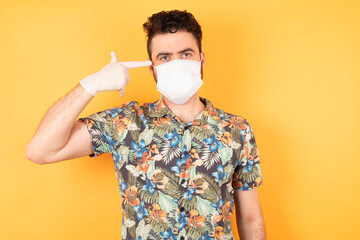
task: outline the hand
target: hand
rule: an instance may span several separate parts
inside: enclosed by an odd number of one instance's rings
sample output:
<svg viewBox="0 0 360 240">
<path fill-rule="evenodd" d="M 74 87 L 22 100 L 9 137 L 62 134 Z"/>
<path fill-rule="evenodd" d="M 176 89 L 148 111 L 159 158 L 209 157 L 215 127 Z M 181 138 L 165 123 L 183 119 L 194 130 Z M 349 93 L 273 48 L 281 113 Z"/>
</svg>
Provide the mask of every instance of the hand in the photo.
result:
<svg viewBox="0 0 360 240">
<path fill-rule="evenodd" d="M 149 66 L 152 64 L 151 61 L 141 61 L 119 62 L 117 61 L 117 57 L 115 53 L 111 51 L 111 62 L 108 64 L 100 71 L 88 76 L 82 80 L 80 80 L 80 83 L 84 89 L 94 96 L 99 92 L 103 91 L 107 91 L 118 90 L 121 97 L 123 97 L 125 88 L 129 80 L 129 75 L 128 70 L 133 68 Z"/>
</svg>

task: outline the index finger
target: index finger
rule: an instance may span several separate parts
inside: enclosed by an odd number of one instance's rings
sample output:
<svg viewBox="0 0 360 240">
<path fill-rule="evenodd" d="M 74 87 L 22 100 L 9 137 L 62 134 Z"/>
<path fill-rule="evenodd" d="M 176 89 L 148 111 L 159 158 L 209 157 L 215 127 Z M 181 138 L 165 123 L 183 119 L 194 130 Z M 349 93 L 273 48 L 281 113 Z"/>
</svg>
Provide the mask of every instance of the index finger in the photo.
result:
<svg viewBox="0 0 360 240">
<path fill-rule="evenodd" d="M 121 62 L 122 65 L 129 69 L 141 67 L 151 66 L 152 64 L 152 62 L 150 61 L 129 61 L 127 62 Z"/>
</svg>

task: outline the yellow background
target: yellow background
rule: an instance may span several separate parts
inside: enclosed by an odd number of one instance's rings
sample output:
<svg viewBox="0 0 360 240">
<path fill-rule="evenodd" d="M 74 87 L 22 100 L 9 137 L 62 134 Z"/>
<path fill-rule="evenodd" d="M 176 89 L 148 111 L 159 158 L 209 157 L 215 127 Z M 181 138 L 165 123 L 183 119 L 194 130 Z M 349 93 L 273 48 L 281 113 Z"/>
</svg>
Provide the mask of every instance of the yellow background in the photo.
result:
<svg viewBox="0 0 360 240">
<path fill-rule="evenodd" d="M 268 239 L 359 239 L 360 205 L 359 181 L 360 89 L 360 1 L 340 0 L 335 1 L 327 0 L 270 0 L 198 1 L 194 0 L 112 1 L 67 0 L 57 1 L 0 1 L 0 104 L 1 109 L 0 206 L 0 239 L 38 239 L 121 239 L 120 195 L 110 155 L 92 159 L 88 157 L 46 165 L 38 165 L 27 160 L 24 155 L 25 148 L 44 114 L 51 105 L 75 86 L 79 80 L 99 70 L 110 61 L 110 51 L 114 49 L 120 61 L 147 60 L 145 37 L 142 26 L 148 16 L 161 10 L 186 9 L 195 15 L 203 28 L 203 47 L 206 57 L 204 81 L 200 94 L 213 102 L 216 107 L 247 118 L 252 126 L 259 149 L 264 183 L 259 190 Z M 152 77 L 147 68 L 131 70 L 131 80 L 126 89 L 124 98 L 120 98 L 117 92 L 106 92 L 98 94 L 79 116 L 83 116 L 118 105 L 126 101 L 137 100 L 141 103 L 155 100 L 159 97 Z"/>
</svg>

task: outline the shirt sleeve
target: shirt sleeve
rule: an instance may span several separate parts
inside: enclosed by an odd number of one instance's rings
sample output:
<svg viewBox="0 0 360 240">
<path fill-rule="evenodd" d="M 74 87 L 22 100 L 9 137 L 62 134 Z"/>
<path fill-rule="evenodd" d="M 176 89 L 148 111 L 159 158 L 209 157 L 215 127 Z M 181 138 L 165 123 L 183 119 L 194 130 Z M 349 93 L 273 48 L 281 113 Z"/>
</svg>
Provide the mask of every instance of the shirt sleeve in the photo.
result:
<svg viewBox="0 0 360 240">
<path fill-rule="evenodd" d="M 244 122 L 247 128 L 240 130 L 242 147 L 240 149 L 240 157 L 237 162 L 234 172 L 232 180 L 232 185 L 235 190 L 250 190 L 261 185 L 263 182 L 263 177 L 261 173 L 260 164 L 259 152 L 256 143 L 255 139 L 254 134 L 250 125 L 246 119 Z"/>
<path fill-rule="evenodd" d="M 106 113 L 109 111 L 105 111 L 101 112 L 98 112 L 90 115 L 90 116 L 78 119 L 77 122 L 81 122 L 87 125 L 87 128 L 91 136 L 92 140 L 92 146 L 94 153 L 88 156 L 94 158 L 102 154 L 103 153 L 107 153 L 111 152 L 114 148 L 114 143 L 113 136 L 115 131 L 116 134 L 116 130 L 112 120 L 111 114 Z"/>
</svg>

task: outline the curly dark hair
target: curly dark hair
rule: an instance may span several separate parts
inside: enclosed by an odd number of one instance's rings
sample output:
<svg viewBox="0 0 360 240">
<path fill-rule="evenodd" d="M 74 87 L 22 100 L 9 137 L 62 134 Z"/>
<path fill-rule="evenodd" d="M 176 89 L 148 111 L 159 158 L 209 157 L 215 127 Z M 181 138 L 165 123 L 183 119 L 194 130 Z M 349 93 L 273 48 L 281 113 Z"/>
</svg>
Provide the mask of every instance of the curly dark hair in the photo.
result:
<svg viewBox="0 0 360 240">
<path fill-rule="evenodd" d="M 171 11 L 162 11 L 152 15 L 148 18 L 146 23 L 143 24 L 144 31 L 147 33 L 147 49 L 150 60 L 151 58 L 151 49 L 150 47 L 152 39 L 156 34 L 161 33 L 175 33 L 179 30 L 184 30 L 188 32 L 192 33 L 196 40 L 198 48 L 201 53 L 201 48 L 202 32 L 201 28 L 199 24 L 192 14 L 186 11 L 173 10 Z"/>
</svg>

